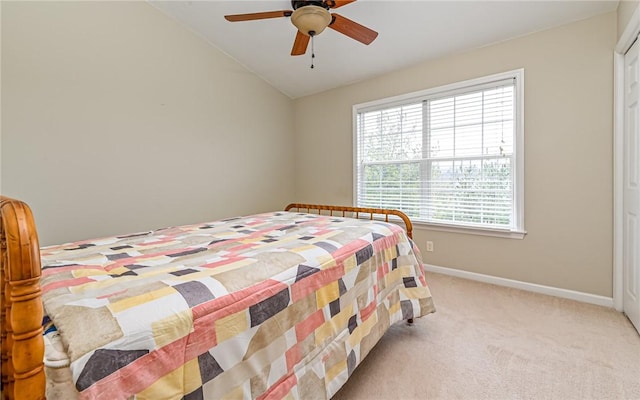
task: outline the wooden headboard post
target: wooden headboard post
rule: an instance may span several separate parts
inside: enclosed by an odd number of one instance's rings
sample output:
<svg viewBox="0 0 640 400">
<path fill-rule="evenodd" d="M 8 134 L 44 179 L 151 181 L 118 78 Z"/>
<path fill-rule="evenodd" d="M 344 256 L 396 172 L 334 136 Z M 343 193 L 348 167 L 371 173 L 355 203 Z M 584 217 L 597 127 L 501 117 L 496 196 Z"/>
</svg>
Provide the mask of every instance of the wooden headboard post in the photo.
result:
<svg viewBox="0 0 640 400">
<path fill-rule="evenodd" d="M 369 219 L 373 220 L 375 215 L 384 216 L 385 222 L 389 222 L 389 216 L 393 215 L 398 217 L 404 222 L 408 238 L 412 239 L 412 223 L 409 217 L 404 213 L 398 210 L 390 209 L 368 208 L 361 207 L 341 206 L 320 205 L 297 203 L 291 203 L 285 207 L 285 211 L 290 211 L 291 209 L 295 209 L 299 211 L 306 211 L 307 213 L 316 212 L 320 215 L 322 211 L 328 211 L 329 215 L 333 216 L 335 212 L 341 213 L 341 217 L 345 217 L 347 213 L 352 213 L 357 218 L 359 218 L 361 213 L 364 214 L 369 214 Z"/>
<path fill-rule="evenodd" d="M 2 399 L 12 399 L 39 400 L 45 398 L 45 379 L 43 359 L 44 351 L 44 343 L 42 335 L 42 326 L 43 310 L 40 285 L 41 268 L 39 243 L 32 213 L 29 207 L 23 202 L 6 197 L 0 196 L 0 297 L 2 304 L 0 312 L 1 355 Z"/>
</svg>

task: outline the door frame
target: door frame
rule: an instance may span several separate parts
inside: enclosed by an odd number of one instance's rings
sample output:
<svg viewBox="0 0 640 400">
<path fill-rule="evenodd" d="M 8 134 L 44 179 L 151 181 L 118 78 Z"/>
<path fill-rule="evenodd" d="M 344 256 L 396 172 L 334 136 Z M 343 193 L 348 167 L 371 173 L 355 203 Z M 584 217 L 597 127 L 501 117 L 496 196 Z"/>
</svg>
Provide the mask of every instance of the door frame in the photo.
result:
<svg viewBox="0 0 640 400">
<path fill-rule="evenodd" d="M 640 33 L 640 5 L 638 5 L 624 31 L 617 42 L 614 52 L 614 127 L 613 150 L 614 161 L 613 170 L 614 191 L 613 250 L 613 306 L 618 311 L 623 311 L 623 287 L 624 281 L 623 264 L 623 169 L 624 151 L 623 147 L 624 129 L 624 112 L 625 104 L 624 97 L 624 55 L 634 42 Z"/>
</svg>

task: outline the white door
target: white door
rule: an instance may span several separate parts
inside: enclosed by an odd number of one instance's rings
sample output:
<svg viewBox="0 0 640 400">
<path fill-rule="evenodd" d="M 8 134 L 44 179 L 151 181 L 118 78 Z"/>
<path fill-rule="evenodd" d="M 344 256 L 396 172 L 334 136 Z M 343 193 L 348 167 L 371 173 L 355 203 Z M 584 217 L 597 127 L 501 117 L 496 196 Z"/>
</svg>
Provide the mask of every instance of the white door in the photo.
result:
<svg viewBox="0 0 640 400">
<path fill-rule="evenodd" d="M 640 190 L 639 186 L 640 164 L 639 160 L 640 152 L 640 45 L 637 39 L 625 56 L 625 112 L 623 152 L 623 278 L 623 308 L 625 313 L 640 333 L 640 259 L 638 252 L 640 237 Z"/>
</svg>

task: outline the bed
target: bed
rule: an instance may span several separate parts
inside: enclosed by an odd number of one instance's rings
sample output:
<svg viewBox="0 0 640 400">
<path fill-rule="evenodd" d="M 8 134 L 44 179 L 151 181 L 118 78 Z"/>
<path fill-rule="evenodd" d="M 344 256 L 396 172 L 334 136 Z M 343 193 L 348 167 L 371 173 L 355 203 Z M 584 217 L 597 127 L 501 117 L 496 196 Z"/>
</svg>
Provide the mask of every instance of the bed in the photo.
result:
<svg viewBox="0 0 640 400">
<path fill-rule="evenodd" d="M 339 390 L 392 323 L 425 316 L 435 310 L 423 271 L 419 251 L 411 240 L 411 220 L 399 211 L 290 203 L 286 210 L 40 248 L 31 210 L 24 202 L 0 196 L 0 248 L 2 295 L 2 395 L 4 399 L 43 399 L 48 389 L 49 398 L 112 399 L 216 399 L 220 398 L 301 399 L 329 398 Z M 54 324 L 58 359 L 52 361 L 50 345 L 44 362 L 43 314 Z M 70 378 L 63 382 L 56 381 L 61 375 Z"/>
</svg>

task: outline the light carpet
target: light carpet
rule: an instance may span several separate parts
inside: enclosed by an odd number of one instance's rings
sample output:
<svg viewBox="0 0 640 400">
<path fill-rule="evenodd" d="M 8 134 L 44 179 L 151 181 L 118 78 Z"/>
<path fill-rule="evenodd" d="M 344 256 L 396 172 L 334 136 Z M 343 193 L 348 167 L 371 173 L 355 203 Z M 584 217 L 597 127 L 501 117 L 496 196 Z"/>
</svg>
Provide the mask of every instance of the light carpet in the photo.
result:
<svg viewBox="0 0 640 400">
<path fill-rule="evenodd" d="M 356 370 L 343 388 L 334 396 L 334 400 L 379 399 L 640 399 L 640 337 L 626 317 L 612 309 L 549 296 L 436 274 L 427 273 L 437 312 L 419 319 L 411 326 L 399 324 L 393 326 Z"/>
</svg>

